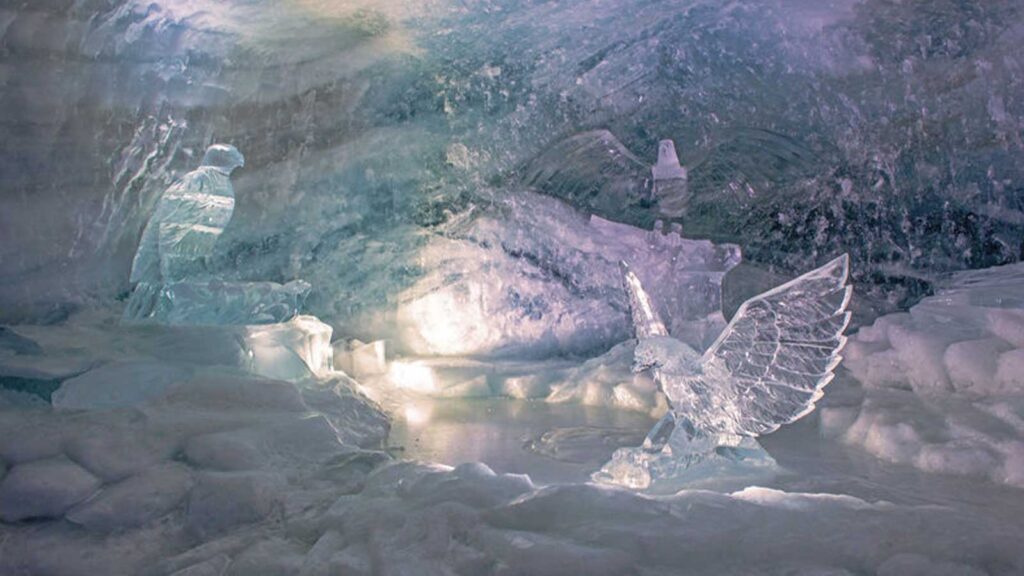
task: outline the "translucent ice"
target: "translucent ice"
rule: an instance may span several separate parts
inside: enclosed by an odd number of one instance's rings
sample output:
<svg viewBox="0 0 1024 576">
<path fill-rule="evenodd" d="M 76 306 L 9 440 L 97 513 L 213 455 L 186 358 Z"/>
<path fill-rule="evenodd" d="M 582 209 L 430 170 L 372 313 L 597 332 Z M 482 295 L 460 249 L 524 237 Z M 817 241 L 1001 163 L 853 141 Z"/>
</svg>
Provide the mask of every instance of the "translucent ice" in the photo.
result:
<svg viewBox="0 0 1024 576">
<path fill-rule="evenodd" d="M 493 196 L 493 207 L 459 225 L 452 225 L 444 236 L 432 236 L 418 252 L 417 265 L 423 267 L 425 275 L 397 296 L 397 348 L 419 355 L 478 355 L 497 354 L 541 357 L 562 354 L 600 353 L 628 337 L 629 326 L 624 317 L 626 302 L 617 277 L 618 260 L 634 262 L 636 273 L 650 285 L 661 314 L 677 337 L 698 346 L 707 346 L 726 324 L 721 316 L 721 279 L 740 259 L 739 247 L 683 238 L 676 232 L 651 231 L 582 214 L 556 200 L 526 190 Z M 353 291 L 368 292 L 366 288 L 354 286 Z"/>
<path fill-rule="evenodd" d="M 335 368 L 357 378 L 379 375 L 387 373 L 386 346 L 385 341 L 381 340 L 369 343 L 364 343 L 358 340 L 354 340 L 335 346 Z"/>
<path fill-rule="evenodd" d="M 227 282 L 211 274 L 209 263 L 219 237 L 231 219 L 235 201 L 230 176 L 233 170 L 244 165 L 244 158 L 234 146 L 217 144 L 207 150 L 201 166 L 170 187 L 161 197 L 144 231 L 134 259 L 130 279 L 136 285 L 124 314 L 126 319 L 153 319 L 161 323 L 177 325 L 228 324 L 266 324 L 286 321 L 297 315 L 310 289 L 309 284 L 299 280 L 284 285 L 268 282 Z"/>
<path fill-rule="evenodd" d="M 164 285 L 157 297 L 152 317 L 161 323 L 173 325 L 229 325 L 268 324 L 284 322 L 296 317 L 312 287 L 306 282 L 299 279 L 283 285 L 270 282 L 228 282 L 217 279 L 201 280 L 196 279 Z"/>
<path fill-rule="evenodd" d="M 621 448 L 615 451 L 611 459 L 592 477 L 599 482 L 615 484 L 652 493 L 673 493 L 683 488 L 693 488 L 703 486 L 719 488 L 737 483 L 744 486 L 771 478 L 778 470 L 776 462 L 753 438 L 748 437 L 715 435 L 703 437 L 700 449 L 692 449 L 688 452 L 676 453 L 667 448 L 659 452 L 650 452 L 636 448 Z"/>
<path fill-rule="evenodd" d="M 203 275 L 207 272 L 209 259 L 220 236 L 232 217 L 235 201 L 230 175 L 234 169 L 244 165 L 244 158 L 234 146 L 219 144 L 209 147 L 199 168 L 187 174 L 164 192 L 144 230 L 133 261 L 130 279 L 135 287 L 125 313 L 127 320 L 151 317 L 165 285 Z"/>
<path fill-rule="evenodd" d="M 842 334 L 849 321 L 848 307 L 852 289 L 848 284 L 848 259 L 845 255 L 820 268 L 743 303 L 718 340 L 702 355 L 669 335 L 637 277 L 623 263 L 624 283 L 629 296 L 638 343 L 634 356 L 634 371 L 651 369 L 658 384 L 670 403 L 669 413 L 648 433 L 642 452 L 672 457 L 671 473 L 682 472 L 710 457 L 735 461 L 771 461 L 750 438 L 771 432 L 810 413 L 841 359 L 839 353 L 847 340 Z M 602 479 L 637 485 L 636 477 L 651 474 L 651 463 L 666 469 L 665 463 L 647 458 L 634 449 L 624 449 L 605 469 Z"/>
<path fill-rule="evenodd" d="M 298 380 L 311 375 L 318 376 L 328 376 L 333 370 L 333 349 L 330 344 L 333 332 L 332 328 L 312 316 L 298 316 L 286 323 L 277 323 L 265 326 L 246 326 L 244 340 L 247 355 L 251 363 L 248 367 L 251 372 L 274 378 L 289 380 Z"/>
<path fill-rule="evenodd" d="M 132 282 L 156 284 L 177 281 L 204 271 L 207 259 L 212 253 L 214 245 L 233 214 L 235 200 L 230 174 L 236 168 L 244 165 L 244 158 L 235 147 L 227 145 L 214 145 L 209 148 L 200 167 L 189 173 L 165 192 L 158 202 L 156 210 L 146 226 L 134 259 L 130 278 Z"/>
</svg>

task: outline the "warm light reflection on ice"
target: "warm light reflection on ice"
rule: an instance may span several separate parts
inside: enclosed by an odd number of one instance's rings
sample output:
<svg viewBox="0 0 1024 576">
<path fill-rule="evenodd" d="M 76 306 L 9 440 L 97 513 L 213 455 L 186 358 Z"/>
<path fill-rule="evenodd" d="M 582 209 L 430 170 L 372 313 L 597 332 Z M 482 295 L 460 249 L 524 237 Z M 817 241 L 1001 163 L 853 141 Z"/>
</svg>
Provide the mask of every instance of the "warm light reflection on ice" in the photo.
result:
<svg viewBox="0 0 1024 576">
<path fill-rule="evenodd" d="M 427 424 L 431 421 L 433 414 L 432 406 L 428 404 L 415 403 L 417 404 L 408 404 L 403 407 L 403 413 L 405 421 L 409 427 L 415 429 L 423 426 Z"/>
<path fill-rule="evenodd" d="M 483 290 L 476 283 L 468 283 L 468 290 L 440 290 L 409 304 L 400 314 L 409 325 L 408 329 L 414 332 L 416 339 L 422 340 L 432 354 L 445 356 L 475 353 L 488 342 L 489 337 L 487 320 L 482 311 Z"/>
<path fill-rule="evenodd" d="M 439 388 L 436 376 L 432 368 L 424 365 L 400 361 L 395 361 L 389 366 L 388 379 L 396 388 L 427 394 L 437 392 Z"/>
</svg>

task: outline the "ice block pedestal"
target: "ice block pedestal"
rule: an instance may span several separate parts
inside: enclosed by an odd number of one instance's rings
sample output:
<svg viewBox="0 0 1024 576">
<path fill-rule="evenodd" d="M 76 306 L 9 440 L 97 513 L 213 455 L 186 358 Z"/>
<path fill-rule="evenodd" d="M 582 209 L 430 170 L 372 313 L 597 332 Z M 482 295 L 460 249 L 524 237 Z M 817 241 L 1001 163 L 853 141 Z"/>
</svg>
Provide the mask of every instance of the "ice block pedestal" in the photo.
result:
<svg viewBox="0 0 1024 576">
<path fill-rule="evenodd" d="M 335 368 L 355 378 L 378 376 L 386 373 L 388 369 L 385 341 L 380 340 L 369 343 L 364 343 L 358 340 L 337 343 L 335 353 Z"/>
<path fill-rule="evenodd" d="M 333 349 L 331 345 L 332 328 L 313 316 L 298 316 L 285 323 L 241 327 L 245 331 L 242 340 L 248 360 L 245 367 L 253 373 L 274 378 L 289 380 L 313 376 L 325 376 L 333 371 Z"/>
<path fill-rule="evenodd" d="M 679 455 L 673 454 L 671 449 L 650 453 L 638 447 L 623 448 L 617 449 L 611 460 L 591 477 L 598 483 L 621 486 L 654 494 L 671 494 L 683 489 L 739 489 L 757 482 L 766 482 L 782 471 L 775 461 L 754 439 L 735 436 L 708 439 L 710 449 Z"/>
</svg>

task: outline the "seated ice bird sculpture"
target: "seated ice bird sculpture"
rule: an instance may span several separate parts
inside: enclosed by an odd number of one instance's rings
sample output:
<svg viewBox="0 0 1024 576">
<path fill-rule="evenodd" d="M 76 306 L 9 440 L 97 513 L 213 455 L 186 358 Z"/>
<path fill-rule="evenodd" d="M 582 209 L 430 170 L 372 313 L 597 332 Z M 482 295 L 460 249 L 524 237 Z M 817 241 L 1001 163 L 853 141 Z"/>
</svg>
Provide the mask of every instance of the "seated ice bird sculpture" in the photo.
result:
<svg viewBox="0 0 1024 576">
<path fill-rule="evenodd" d="M 284 322 L 296 316 L 311 288 L 305 281 L 295 280 L 283 285 L 271 282 L 233 281 L 224 279 L 211 265 L 219 239 L 232 217 L 235 204 L 235 194 L 230 178 L 233 171 L 245 165 L 244 156 L 233 145 L 215 144 L 207 149 L 200 167 L 188 173 L 164 192 L 144 229 L 132 266 L 130 280 L 134 287 L 122 317 L 127 322 L 146 321 L 175 325 L 226 325 L 267 324 Z"/>
<path fill-rule="evenodd" d="M 229 177 L 235 169 L 244 166 L 244 156 L 232 145 L 216 144 L 209 147 L 199 168 L 187 174 L 163 193 L 157 204 L 155 212 L 146 225 L 132 265 L 130 282 L 155 285 L 180 280 L 203 271 L 205 261 L 212 253 L 217 240 L 231 219 L 236 197 Z"/>
<path fill-rule="evenodd" d="M 845 254 L 822 267 L 748 300 L 741 306 L 718 339 L 702 354 L 670 336 L 637 276 L 622 261 L 621 266 L 638 343 L 634 357 L 633 372 L 650 369 L 658 385 L 667 398 L 671 409 L 655 426 L 644 441 L 643 453 L 669 452 L 676 458 L 687 458 L 696 463 L 703 454 L 739 446 L 753 438 L 771 432 L 812 412 L 826 385 L 833 379 L 846 338 L 842 335 L 850 320 L 849 304 L 853 288 L 848 283 L 849 259 Z"/>
<path fill-rule="evenodd" d="M 244 157 L 233 145 L 215 144 L 207 149 L 200 167 L 186 175 L 163 193 L 158 202 L 154 213 L 145 227 L 133 261 L 130 278 L 134 286 L 125 314 L 125 319 L 142 319 L 152 316 L 164 286 L 204 273 L 217 241 L 232 216 L 236 197 L 229 177 L 235 169 L 245 165 Z"/>
</svg>

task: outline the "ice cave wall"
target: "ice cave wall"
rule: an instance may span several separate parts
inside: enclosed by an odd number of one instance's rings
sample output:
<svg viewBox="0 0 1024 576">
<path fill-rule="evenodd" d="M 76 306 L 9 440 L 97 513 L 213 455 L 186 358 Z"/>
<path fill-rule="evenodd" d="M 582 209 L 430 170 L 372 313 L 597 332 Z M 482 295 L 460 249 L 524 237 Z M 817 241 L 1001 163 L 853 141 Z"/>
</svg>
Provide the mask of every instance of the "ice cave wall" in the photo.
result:
<svg viewBox="0 0 1024 576">
<path fill-rule="evenodd" d="M 1024 212 L 1019 162 L 1024 105 L 1019 44 L 1024 35 L 1020 0 L 978 3 L 872 0 L 761 2 L 446 2 L 211 1 L 39 0 L 0 8 L 0 187 L 0 321 L 57 319 L 80 304 L 112 304 L 126 289 L 127 270 L 139 233 L 159 192 L 195 164 L 206 143 L 229 141 L 245 152 L 249 166 L 236 175 L 237 213 L 221 247 L 220 266 L 240 277 L 263 280 L 318 279 L 310 310 L 353 335 L 378 331 L 375 322 L 440 264 L 423 260 L 424 247 L 450 237 L 463 218 L 503 217 L 490 198 L 530 190 L 563 199 L 608 219 L 650 228 L 659 212 L 642 194 L 659 139 L 673 137 L 691 177 L 690 213 L 680 219 L 686 235 L 739 243 L 753 263 L 786 276 L 851 250 L 860 294 L 892 308 L 929 292 L 936 271 L 986 266 L 1020 259 Z M 596 130 L 629 154 L 573 156 L 574 137 Z M 523 252 L 496 251 L 495 258 L 522 258 Z M 573 162 L 559 163 L 558 145 Z"/>
</svg>

